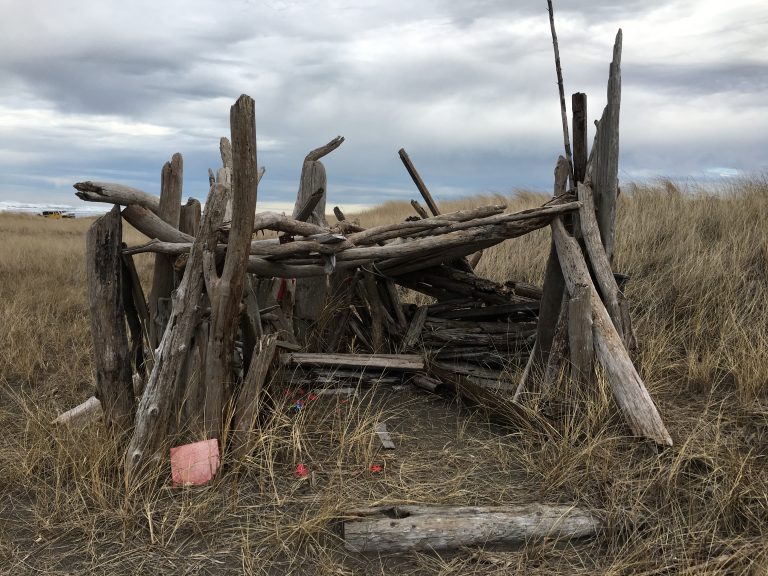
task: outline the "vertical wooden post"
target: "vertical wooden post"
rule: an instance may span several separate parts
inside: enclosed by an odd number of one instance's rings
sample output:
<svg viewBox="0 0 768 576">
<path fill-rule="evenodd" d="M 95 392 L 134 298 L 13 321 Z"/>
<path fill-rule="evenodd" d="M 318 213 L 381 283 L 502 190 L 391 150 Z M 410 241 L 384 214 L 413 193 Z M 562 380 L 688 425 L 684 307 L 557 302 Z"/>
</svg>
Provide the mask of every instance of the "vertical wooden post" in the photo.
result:
<svg viewBox="0 0 768 576">
<path fill-rule="evenodd" d="M 327 144 L 309 152 L 303 162 L 299 189 L 293 212 L 293 218 L 298 217 L 303 208 L 309 205 L 310 200 L 321 188 L 323 192 L 318 199 L 305 221 L 322 226 L 328 226 L 325 216 L 327 181 L 325 167 L 319 160 L 338 148 L 344 141 L 344 137 L 338 136 Z M 294 317 L 302 323 L 314 322 L 318 320 L 325 305 L 328 290 L 326 277 L 296 279 Z M 300 335 L 305 336 L 306 326 L 298 326 Z"/>
<path fill-rule="evenodd" d="M 618 187 L 619 135 L 619 125 L 621 90 L 621 71 L 622 31 L 618 30 L 613 51 L 613 59 L 610 65 L 607 93 L 608 101 L 598 125 L 593 150 L 593 164 L 587 174 L 587 182 L 592 184 L 595 192 L 598 226 L 608 260 L 612 262 L 615 236 L 615 212 Z"/>
<path fill-rule="evenodd" d="M 155 349 L 163 333 L 168 319 L 167 309 L 169 305 L 171 294 L 175 287 L 175 278 L 172 258 L 167 255 L 156 254 L 152 287 L 149 298 L 149 308 L 151 317 L 150 330 L 150 342 Z M 161 187 L 160 204 L 158 215 L 161 219 L 175 228 L 179 227 L 183 178 L 183 163 L 182 156 L 176 152 L 170 162 L 166 162 L 161 173 Z"/>
<path fill-rule="evenodd" d="M 232 141 L 232 222 L 225 262 L 221 276 L 217 273 L 215 261 L 215 245 L 206 247 L 204 273 L 211 306 L 211 324 L 205 364 L 205 386 L 206 392 L 205 415 L 205 427 L 209 438 L 222 436 L 222 412 L 229 400 L 231 389 L 231 371 L 235 337 L 237 332 L 240 304 L 243 294 L 246 270 L 255 214 L 257 183 L 255 109 L 253 98 L 243 94 L 231 108 L 230 117 Z"/>
<path fill-rule="evenodd" d="M 587 103 L 587 95 L 583 93 L 574 93 L 572 96 L 572 119 L 573 141 L 573 154 L 574 186 L 578 183 L 583 183 L 585 180 L 588 155 L 588 126 Z"/>
<path fill-rule="evenodd" d="M 588 382 L 593 375 L 593 366 L 594 348 L 592 332 L 592 324 L 591 289 L 585 285 L 577 285 L 568 303 L 569 311 L 568 334 L 571 370 L 571 377 L 575 380 L 584 383 Z"/>
<path fill-rule="evenodd" d="M 107 428 L 118 433 L 123 433 L 131 428 L 134 414 L 134 401 L 131 366 L 123 300 L 121 222 L 120 208 L 116 205 L 108 214 L 95 221 L 88 230 L 86 241 L 87 275 L 91 328 L 94 350 L 94 361 L 96 372 L 96 396 L 103 407 Z"/>
<path fill-rule="evenodd" d="M 184 233 L 188 234 L 192 236 L 196 236 L 199 228 L 201 217 L 201 204 L 197 199 L 189 198 L 186 204 L 181 207 L 179 223 L 179 230 Z"/>
</svg>

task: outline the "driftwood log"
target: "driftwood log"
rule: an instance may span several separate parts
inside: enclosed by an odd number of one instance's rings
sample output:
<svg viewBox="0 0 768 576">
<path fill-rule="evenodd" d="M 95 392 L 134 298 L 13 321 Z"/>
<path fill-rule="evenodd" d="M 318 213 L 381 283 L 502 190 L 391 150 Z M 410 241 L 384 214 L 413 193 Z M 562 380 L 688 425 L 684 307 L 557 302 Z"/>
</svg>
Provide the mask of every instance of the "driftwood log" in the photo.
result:
<svg viewBox="0 0 768 576">
<path fill-rule="evenodd" d="M 122 247 L 121 237 L 122 229 L 119 207 L 115 206 L 111 211 L 94 222 L 88 230 L 86 241 L 86 251 L 87 263 L 86 270 L 96 378 L 96 397 L 101 403 L 108 428 L 120 434 L 129 430 L 133 422 L 135 404 L 134 400 L 130 352 L 126 330 L 122 280 L 123 268 L 121 253 Z"/>
<path fill-rule="evenodd" d="M 402 552 L 412 550 L 436 551 L 461 548 L 467 546 L 484 546 L 490 544 L 518 544 L 533 539 L 550 539 L 567 540 L 593 536 L 603 525 L 595 515 L 575 506 L 528 504 L 516 506 L 482 507 L 420 506 L 414 505 L 385 506 L 362 510 L 350 511 L 344 514 L 343 535 L 346 549 L 353 552 Z"/>
</svg>

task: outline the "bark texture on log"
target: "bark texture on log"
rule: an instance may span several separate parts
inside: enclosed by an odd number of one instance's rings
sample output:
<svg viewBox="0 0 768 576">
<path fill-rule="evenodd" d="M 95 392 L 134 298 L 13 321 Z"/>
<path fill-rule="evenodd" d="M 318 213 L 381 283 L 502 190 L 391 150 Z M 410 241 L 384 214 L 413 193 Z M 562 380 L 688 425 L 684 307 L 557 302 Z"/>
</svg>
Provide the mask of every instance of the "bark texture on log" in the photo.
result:
<svg viewBox="0 0 768 576">
<path fill-rule="evenodd" d="M 352 511 L 344 515 L 343 531 L 346 549 L 355 552 L 402 552 L 410 550 L 443 550 L 491 544 L 515 544 L 538 538 L 552 538 L 560 540 L 593 536 L 603 525 L 598 518 L 585 510 L 572 506 L 536 504 L 495 507 L 464 507 L 399 505 Z"/>
<path fill-rule="evenodd" d="M 593 376 L 594 343 L 592 333 L 593 328 L 591 299 L 592 295 L 590 287 L 583 285 L 577 285 L 574 293 L 569 300 L 568 327 L 568 334 L 571 369 L 571 375 L 574 379 L 586 384 Z"/>
<path fill-rule="evenodd" d="M 86 237 L 87 281 L 96 378 L 96 396 L 102 405 L 107 427 L 118 434 L 126 433 L 132 425 L 134 412 L 133 382 L 123 300 L 122 263 L 122 227 L 119 207 L 115 205 L 109 213 L 95 221 L 89 229 Z"/>
<path fill-rule="evenodd" d="M 232 138 L 232 209 L 233 219 L 223 271 L 219 277 L 215 264 L 215 245 L 209 246 L 203 251 L 206 262 L 204 269 L 206 287 L 211 304 L 210 329 L 205 364 L 205 428 L 209 438 L 219 438 L 222 432 L 222 412 L 227 403 L 231 389 L 231 373 L 234 344 L 238 323 L 239 311 L 244 289 L 244 282 L 253 227 L 257 192 L 255 105 L 253 99 L 243 94 L 231 108 L 230 119 Z"/>
<path fill-rule="evenodd" d="M 672 445 L 672 440 L 650 395 L 636 370 L 608 313 L 592 283 L 582 252 L 575 239 L 568 234 L 560 220 L 555 218 L 552 223 L 553 237 L 557 247 L 560 264 L 570 293 L 575 294 L 579 285 L 590 286 L 593 323 L 593 337 L 597 357 L 605 372 L 615 398 L 634 435 L 649 438 L 661 445 Z"/>
</svg>

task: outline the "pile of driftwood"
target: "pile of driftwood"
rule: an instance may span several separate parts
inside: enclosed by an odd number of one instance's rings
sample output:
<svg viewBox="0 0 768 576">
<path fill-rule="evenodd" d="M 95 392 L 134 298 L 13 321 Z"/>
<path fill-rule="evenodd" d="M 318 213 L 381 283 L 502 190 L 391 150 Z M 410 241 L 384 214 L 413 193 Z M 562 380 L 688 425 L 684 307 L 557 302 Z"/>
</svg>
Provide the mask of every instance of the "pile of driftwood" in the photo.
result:
<svg viewBox="0 0 768 576">
<path fill-rule="evenodd" d="M 115 204 L 113 210 L 93 224 L 87 238 L 88 280 L 96 369 L 97 395 L 78 414 L 100 405 L 109 428 L 129 436 L 124 463 L 129 478 L 164 455 L 168 437 L 218 438 L 221 453 L 236 459 L 246 454 L 276 387 L 281 383 L 327 390 L 352 390 L 364 384 L 410 382 L 429 391 L 445 391 L 471 399 L 491 410 L 507 410 L 540 383 L 545 393 L 568 377 L 590 385 L 598 363 L 633 434 L 668 446 L 672 441 L 628 353 L 635 344 L 626 302 L 611 267 L 617 194 L 621 35 L 619 31 L 610 70 L 607 103 L 590 152 L 587 140 L 586 95 L 573 94 L 573 154 L 561 90 L 566 156 L 557 161 L 553 199 L 541 207 L 510 214 L 500 205 L 442 214 L 404 149 L 399 155 L 428 207 L 412 200 L 416 214 L 405 221 L 365 229 L 335 208 L 336 223 L 326 222 L 326 174 L 321 159 L 343 144 L 341 136 L 306 155 L 293 215 L 256 211 L 257 186 L 265 170 L 257 168 L 254 102 L 243 94 L 231 108 L 231 140 L 221 139 L 222 169 L 209 173 L 210 189 L 203 209 L 194 199 L 182 206 L 182 158 L 178 153 L 163 167 L 160 196 L 117 184 L 84 181 L 75 185 L 80 199 Z M 512 280 L 502 284 L 475 275 L 474 269 L 486 248 L 547 226 L 552 228 L 552 246 L 542 288 Z M 140 252 L 155 252 L 153 284 L 146 299 L 132 257 Z M 147 244 L 129 247 L 122 243 L 123 219 L 151 239 Z M 409 290 L 426 296 L 430 303 L 417 306 L 402 299 Z M 363 550 L 362 540 L 350 546 Z"/>
</svg>

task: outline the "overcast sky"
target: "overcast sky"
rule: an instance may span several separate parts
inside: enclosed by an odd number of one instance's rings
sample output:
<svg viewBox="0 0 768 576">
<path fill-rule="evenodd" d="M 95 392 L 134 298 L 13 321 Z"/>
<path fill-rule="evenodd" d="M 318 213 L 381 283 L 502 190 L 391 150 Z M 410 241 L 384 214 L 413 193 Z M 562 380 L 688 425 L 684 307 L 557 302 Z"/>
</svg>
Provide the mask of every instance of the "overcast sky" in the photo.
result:
<svg viewBox="0 0 768 576">
<path fill-rule="evenodd" d="M 184 154 L 185 195 L 205 198 L 208 167 L 218 167 L 218 138 L 228 134 L 229 107 L 242 92 L 256 99 L 259 164 L 268 169 L 258 193 L 261 208 L 293 203 L 304 154 L 340 134 L 347 141 L 327 159 L 329 207 L 379 203 L 386 199 L 409 199 L 417 194 L 396 153 L 404 146 L 437 199 L 486 192 L 508 192 L 516 188 L 550 189 L 554 162 L 562 147 L 560 112 L 545 0 L 298 1 L 215 0 L 122 1 L 0 0 L 0 201 L 77 203 L 71 184 L 86 179 L 120 182 L 158 193 L 160 167 L 175 151 Z M 768 3 L 763 0 L 684 0 L 678 1 L 554 0 L 566 92 L 588 92 L 590 120 L 598 118 L 606 101 L 605 86 L 614 37 L 620 26 L 624 33 L 620 179 L 624 181 L 661 176 L 703 179 L 768 170 Z"/>
</svg>

